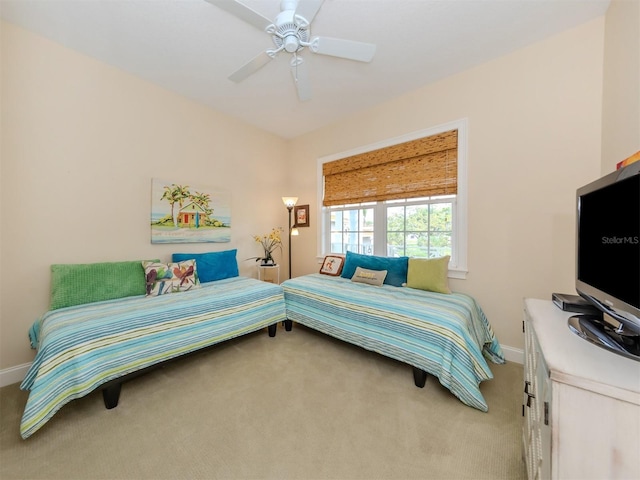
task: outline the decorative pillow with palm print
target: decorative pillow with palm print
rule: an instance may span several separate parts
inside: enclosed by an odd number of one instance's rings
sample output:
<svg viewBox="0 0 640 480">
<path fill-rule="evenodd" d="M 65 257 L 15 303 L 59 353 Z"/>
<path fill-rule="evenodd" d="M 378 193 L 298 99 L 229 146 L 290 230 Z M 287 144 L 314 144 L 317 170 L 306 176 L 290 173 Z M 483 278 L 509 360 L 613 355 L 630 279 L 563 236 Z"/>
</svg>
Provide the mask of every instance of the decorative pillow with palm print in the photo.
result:
<svg viewBox="0 0 640 480">
<path fill-rule="evenodd" d="M 143 261 L 142 265 L 145 271 L 146 291 L 146 296 L 154 296 L 185 291 L 200 287 L 200 283 L 197 272 L 196 261 L 193 259 L 175 263 L 164 263 L 147 261 Z"/>
</svg>

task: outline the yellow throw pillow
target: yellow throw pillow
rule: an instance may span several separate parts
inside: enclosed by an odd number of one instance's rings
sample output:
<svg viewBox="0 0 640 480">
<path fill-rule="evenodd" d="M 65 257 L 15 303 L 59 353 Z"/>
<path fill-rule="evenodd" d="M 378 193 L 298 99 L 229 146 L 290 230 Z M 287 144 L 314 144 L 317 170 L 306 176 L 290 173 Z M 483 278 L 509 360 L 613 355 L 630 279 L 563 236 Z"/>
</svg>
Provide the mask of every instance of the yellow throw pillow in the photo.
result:
<svg viewBox="0 0 640 480">
<path fill-rule="evenodd" d="M 448 284 L 448 267 L 450 255 L 436 258 L 410 258 L 408 262 L 407 287 L 447 294 L 451 293 Z"/>
</svg>

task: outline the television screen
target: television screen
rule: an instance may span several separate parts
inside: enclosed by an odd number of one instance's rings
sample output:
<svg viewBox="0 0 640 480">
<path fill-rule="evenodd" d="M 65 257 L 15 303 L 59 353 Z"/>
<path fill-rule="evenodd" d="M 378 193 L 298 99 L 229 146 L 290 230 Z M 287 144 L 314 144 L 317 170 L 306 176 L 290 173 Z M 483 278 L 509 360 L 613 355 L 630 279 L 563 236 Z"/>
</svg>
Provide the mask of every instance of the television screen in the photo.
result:
<svg viewBox="0 0 640 480">
<path fill-rule="evenodd" d="M 574 333 L 596 345 L 633 360 L 640 361 L 640 162 L 636 162 L 578 189 L 576 193 L 577 204 L 576 241 L 576 291 L 606 315 L 590 314 L 569 317 L 568 326 Z"/>
<path fill-rule="evenodd" d="M 631 335 L 638 339 L 640 334 L 640 161 L 601 178 L 577 190 L 576 275 L 576 289 L 578 293 L 619 323 L 613 326 L 618 334 Z M 634 340 L 635 350 L 640 349 L 640 341 Z"/>
<path fill-rule="evenodd" d="M 640 195 L 640 175 L 635 175 L 578 197 L 579 198 L 578 259 L 578 279 L 583 282 L 604 292 L 629 305 L 640 308 Z"/>
</svg>

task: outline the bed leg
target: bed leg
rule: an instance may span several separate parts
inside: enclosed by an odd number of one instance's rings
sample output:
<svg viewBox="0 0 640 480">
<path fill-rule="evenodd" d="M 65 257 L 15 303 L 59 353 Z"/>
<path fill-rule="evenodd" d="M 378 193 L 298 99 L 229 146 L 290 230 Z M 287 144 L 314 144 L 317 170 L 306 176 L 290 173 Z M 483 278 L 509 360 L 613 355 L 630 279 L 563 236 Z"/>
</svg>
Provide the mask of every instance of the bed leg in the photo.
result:
<svg viewBox="0 0 640 480">
<path fill-rule="evenodd" d="M 119 398 L 120 393 L 122 384 L 118 383 L 107 387 L 102 390 L 103 398 L 106 409 L 111 409 L 115 408 L 118 404 Z"/>
<path fill-rule="evenodd" d="M 268 331 L 269 337 L 275 337 L 276 333 L 277 324 L 273 324 L 268 326 Z"/>
<path fill-rule="evenodd" d="M 422 388 L 425 386 L 427 378 L 427 372 L 424 371 L 414 366 L 413 369 L 414 382 L 417 387 Z"/>
<path fill-rule="evenodd" d="M 292 329 L 292 320 L 291 320 L 288 319 L 283 322 L 285 326 L 285 330 L 287 331 L 291 331 Z"/>
</svg>

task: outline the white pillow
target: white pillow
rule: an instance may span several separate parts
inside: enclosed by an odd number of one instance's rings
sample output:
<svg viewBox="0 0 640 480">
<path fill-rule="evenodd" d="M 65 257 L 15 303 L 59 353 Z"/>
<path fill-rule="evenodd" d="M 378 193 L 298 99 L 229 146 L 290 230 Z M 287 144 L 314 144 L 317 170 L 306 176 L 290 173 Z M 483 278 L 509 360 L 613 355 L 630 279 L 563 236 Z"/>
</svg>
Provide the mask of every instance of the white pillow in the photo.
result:
<svg viewBox="0 0 640 480">
<path fill-rule="evenodd" d="M 357 267 L 351 279 L 353 282 L 364 283 L 377 286 L 382 286 L 387 274 L 387 270 L 373 270 L 365 269 L 361 267 Z"/>
</svg>

